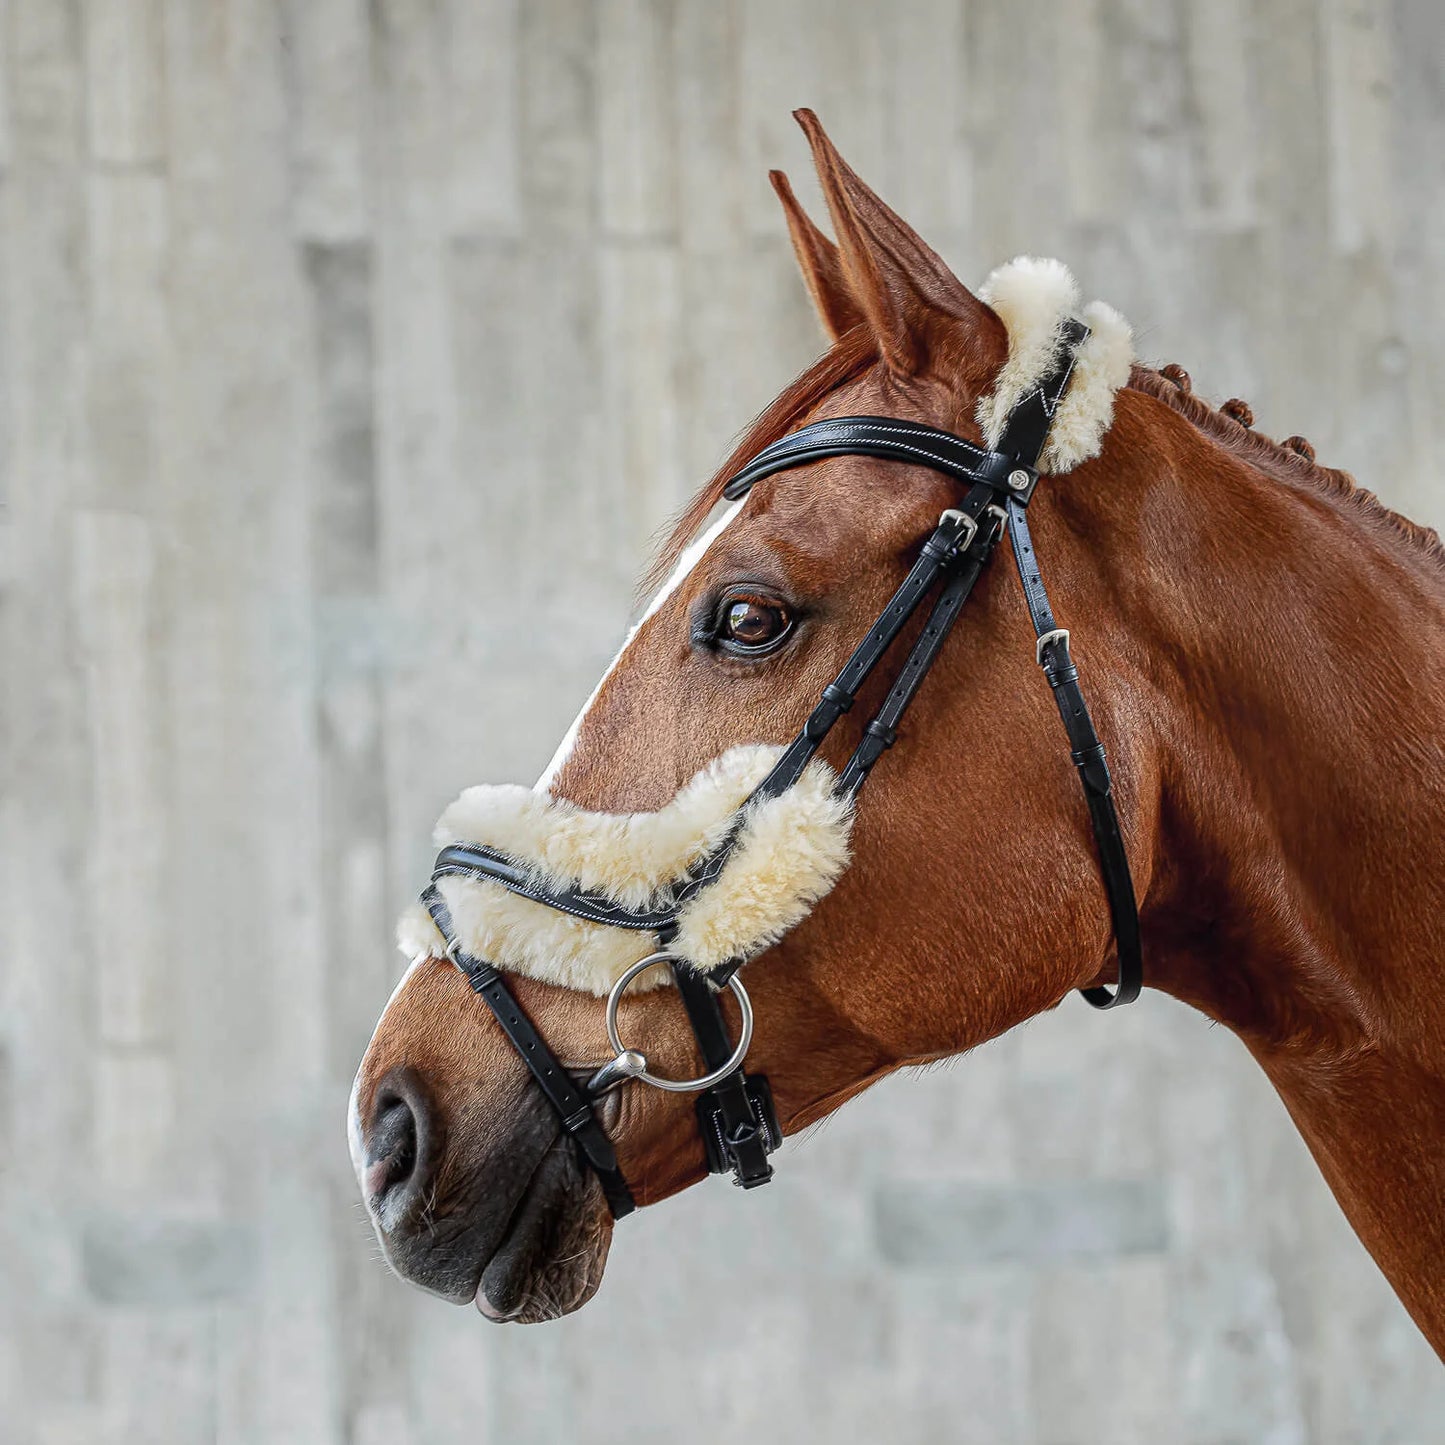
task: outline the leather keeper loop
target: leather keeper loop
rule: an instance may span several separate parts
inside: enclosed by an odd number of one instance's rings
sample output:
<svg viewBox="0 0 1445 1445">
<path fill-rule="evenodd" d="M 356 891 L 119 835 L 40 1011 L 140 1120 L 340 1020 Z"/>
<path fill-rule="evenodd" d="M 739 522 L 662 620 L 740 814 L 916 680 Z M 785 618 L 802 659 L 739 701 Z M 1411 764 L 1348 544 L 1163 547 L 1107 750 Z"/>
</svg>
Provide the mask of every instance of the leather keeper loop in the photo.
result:
<svg viewBox="0 0 1445 1445">
<path fill-rule="evenodd" d="M 584 1102 L 583 1106 L 573 1113 L 563 1118 L 562 1122 L 565 1130 L 570 1133 L 576 1133 L 585 1127 L 588 1122 L 594 1118 L 590 1106 Z"/>
<path fill-rule="evenodd" d="M 838 720 L 847 709 L 829 699 L 815 707 L 806 722 L 802 731 L 803 736 L 809 743 L 819 743 L 826 737 Z"/>
<path fill-rule="evenodd" d="M 497 980 L 499 976 L 496 970 L 488 964 L 464 954 L 468 961 L 462 969 L 474 991 L 478 992 Z"/>
</svg>

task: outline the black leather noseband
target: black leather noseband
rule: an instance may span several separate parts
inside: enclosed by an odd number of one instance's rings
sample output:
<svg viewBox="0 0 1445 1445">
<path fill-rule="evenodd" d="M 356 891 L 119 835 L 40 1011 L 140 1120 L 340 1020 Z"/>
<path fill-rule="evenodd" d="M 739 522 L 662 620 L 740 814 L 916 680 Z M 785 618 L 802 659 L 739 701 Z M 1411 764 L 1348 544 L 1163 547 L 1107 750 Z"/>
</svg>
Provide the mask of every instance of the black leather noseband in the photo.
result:
<svg viewBox="0 0 1445 1445">
<path fill-rule="evenodd" d="M 959 505 L 943 514 L 905 579 L 770 772 L 740 809 L 730 834 L 676 888 L 665 905 L 634 913 L 605 898 L 541 886 L 509 857 L 476 844 L 443 848 L 423 898 L 455 962 L 510 1039 L 598 1178 L 615 1217 L 631 1212 L 635 1204 L 593 1107 L 596 1098 L 561 1064 L 526 1016 L 498 970 L 461 949 L 437 882 L 452 875 L 487 879 L 535 901 L 596 923 L 651 933 L 664 950 L 676 932 L 679 908 L 718 878 L 735 845 L 747 807 L 791 788 L 925 600 L 935 598 L 896 678 L 839 777 L 839 792 L 856 797 L 880 756 L 897 741 L 898 728 L 1004 531 L 1008 531 L 1036 638 L 1036 656 L 1053 693 L 1083 788 L 1117 947 L 1117 985 L 1083 988 L 1086 1001 L 1101 1009 L 1133 1002 L 1142 987 L 1142 957 L 1137 906 L 1105 756 L 1082 695 L 1066 629 L 1058 628 L 1039 570 L 1025 514 L 1039 478 L 1037 464 L 1088 328 L 1070 320 L 1054 371 L 1014 407 L 996 449 L 988 450 L 948 432 L 894 417 L 851 416 L 812 423 L 768 446 L 726 483 L 724 496 L 737 501 L 765 477 L 830 457 L 862 455 L 924 466 L 947 475 L 967 489 Z M 698 1096 L 697 1112 L 709 1168 L 748 1188 L 769 1181 L 773 1172 L 768 1156 L 782 1140 L 766 1078 L 738 1067 Z M 719 1071 L 734 1052 L 717 992 L 745 962 L 738 958 L 706 975 L 674 958 L 672 973 L 709 1072 Z"/>
</svg>

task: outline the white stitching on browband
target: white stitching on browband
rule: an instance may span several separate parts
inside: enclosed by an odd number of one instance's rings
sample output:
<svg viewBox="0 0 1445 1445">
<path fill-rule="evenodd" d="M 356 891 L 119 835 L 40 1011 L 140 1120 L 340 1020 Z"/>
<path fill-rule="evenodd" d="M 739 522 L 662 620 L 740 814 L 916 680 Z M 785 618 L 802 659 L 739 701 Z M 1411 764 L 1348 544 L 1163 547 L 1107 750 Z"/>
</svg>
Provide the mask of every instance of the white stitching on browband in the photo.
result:
<svg viewBox="0 0 1445 1445">
<path fill-rule="evenodd" d="M 926 462 L 936 469 L 940 459 L 938 455 L 920 448 L 910 446 L 905 443 L 898 442 L 892 444 L 900 450 L 910 452 L 924 458 Z M 765 478 L 761 477 L 756 480 L 762 480 Z"/>
<path fill-rule="evenodd" d="M 856 422 L 850 423 L 841 421 L 825 421 L 814 424 L 821 430 L 830 427 L 840 428 L 865 426 L 870 430 L 885 433 L 896 433 L 901 435 L 936 436 L 936 430 L 917 427 L 887 426 L 871 421 L 861 424 Z M 944 433 L 947 439 L 982 457 L 990 455 L 987 448 L 980 447 L 964 438 L 955 436 L 950 433 Z M 775 446 L 789 440 L 784 436 Z"/>
<path fill-rule="evenodd" d="M 926 459 L 930 462 L 936 464 L 940 457 L 935 453 L 929 452 L 921 448 L 912 447 L 905 443 L 894 443 L 900 450 L 912 452 Z"/>
<path fill-rule="evenodd" d="M 865 427 L 874 430 L 895 432 L 906 435 L 931 436 L 936 434 L 935 429 L 917 426 L 906 426 L 886 419 L 882 422 L 870 419 L 866 421 L 849 423 L 845 419 L 823 420 L 815 425 L 821 428 L 850 425 Z M 982 450 L 966 439 L 946 433 L 950 440 L 954 440 L 973 450 Z"/>
</svg>

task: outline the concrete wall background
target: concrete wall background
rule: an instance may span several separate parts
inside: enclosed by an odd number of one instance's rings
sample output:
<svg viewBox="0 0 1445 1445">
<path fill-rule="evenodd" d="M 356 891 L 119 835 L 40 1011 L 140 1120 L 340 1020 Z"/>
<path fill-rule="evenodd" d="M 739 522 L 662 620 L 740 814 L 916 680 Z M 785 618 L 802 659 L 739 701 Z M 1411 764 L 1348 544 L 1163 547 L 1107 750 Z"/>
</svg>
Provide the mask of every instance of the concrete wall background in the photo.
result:
<svg viewBox="0 0 1445 1445">
<path fill-rule="evenodd" d="M 818 204 L 789 108 L 812 103 L 851 159 L 972 281 L 1020 249 L 1056 255 L 1134 320 L 1145 356 L 1185 363 L 1206 395 L 1248 397 L 1267 432 L 1299 432 L 1416 518 L 1439 524 L 1445 20 L 1435 0 L 902 0 L 894 5 L 707 0 L 4 0 L 0 12 L 0 1196 L 0 1437 L 19 1442 L 376 1442 L 895 1439 L 1000 1442 L 1427 1442 L 1445 1422 L 1445 1377 L 1344 1224 L 1273 1096 L 1232 1039 L 1159 997 L 1113 1019 L 1070 1005 L 948 1069 L 884 1085 L 789 1153 L 778 1185 L 746 1200 L 714 1183 L 623 1228 L 600 1299 L 561 1325 L 506 1332 L 411 1293 L 378 1264 L 347 1167 L 342 1118 L 351 1072 L 400 967 L 388 946 L 392 915 L 425 875 L 431 820 L 464 782 L 534 776 L 617 641 L 648 534 L 725 452 L 730 436 L 819 346 L 764 171 L 781 162 Z M 564 516 L 576 563 L 540 545 Z M 1081 1257 L 1072 1230 L 1087 1216 L 1100 1243 Z"/>
</svg>

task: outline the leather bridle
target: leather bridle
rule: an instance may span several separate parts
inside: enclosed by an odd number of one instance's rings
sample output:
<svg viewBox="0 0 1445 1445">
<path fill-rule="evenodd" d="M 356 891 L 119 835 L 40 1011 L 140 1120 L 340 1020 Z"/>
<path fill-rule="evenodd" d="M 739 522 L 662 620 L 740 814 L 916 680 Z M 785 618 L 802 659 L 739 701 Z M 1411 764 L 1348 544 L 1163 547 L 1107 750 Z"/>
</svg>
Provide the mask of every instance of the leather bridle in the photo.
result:
<svg viewBox="0 0 1445 1445">
<path fill-rule="evenodd" d="M 1048 376 L 1012 409 L 997 447 L 988 450 L 943 430 L 891 417 L 851 416 L 812 423 L 766 447 L 725 484 L 724 497 L 737 501 L 764 477 L 827 457 L 863 455 L 930 467 L 968 489 L 959 505 L 944 512 L 907 576 L 767 776 L 738 811 L 725 838 L 675 888 L 664 906 L 637 911 L 583 892 L 548 888 L 502 853 L 476 844 L 444 847 L 422 897 L 451 958 L 496 1018 L 601 1183 L 614 1217 L 636 1207 L 593 1105 L 607 1091 L 632 1078 L 675 1090 L 698 1090 L 697 1115 L 711 1173 L 730 1172 L 744 1189 L 766 1183 L 774 1172 L 768 1157 L 782 1140 L 766 1076 L 746 1073 L 743 1064 L 752 1030 L 751 1008 L 734 960 L 705 975 L 667 948 L 676 933 L 678 909 L 719 877 L 735 845 L 748 807 L 791 788 L 926 598 L 937 591 L 931 609 L 891 688 L 838 779 L 838 792 L 854 799 L 888 747 L 1004 531 L 1008 531 L 1036 638 L 1036 658 L 1052 690 L 1084 790 L 1117 947 L 1117 985 L 1083 988 L 1085 1000 L 1099 1009 L 1119 1006 L 1137 999 L 1143 981 L 1138 910 L 1103 749 L 1080 690 L 1067 630 L 1058 626 L 1041 577 L 1025 514 L 1039 479 L 1037 464 L 1088 328 L 1068 319 L 1056 363 Z M 561 1063 L 523 1011 L 498 969 L 461 947 L 438 881 L 457 876 L 489 880 L 538 902 L 592 922 L 653 934 L 660 950 L 627 969 L 614 984 L 607 1003 L 607 1026 L 617 1057 L 583 1082 Z M 672 1081 L 651 1075 L 644 1056 L 624 1046 L 617 1029 L 617 1004 L 636 975 L 655 964 L 669 965 L 709 1073 L 696 1080 Z M 724 986 L 735 994 L 743 1014 L 738 1044 L 730 1040 L 718 995 Z"/>
</svg>

